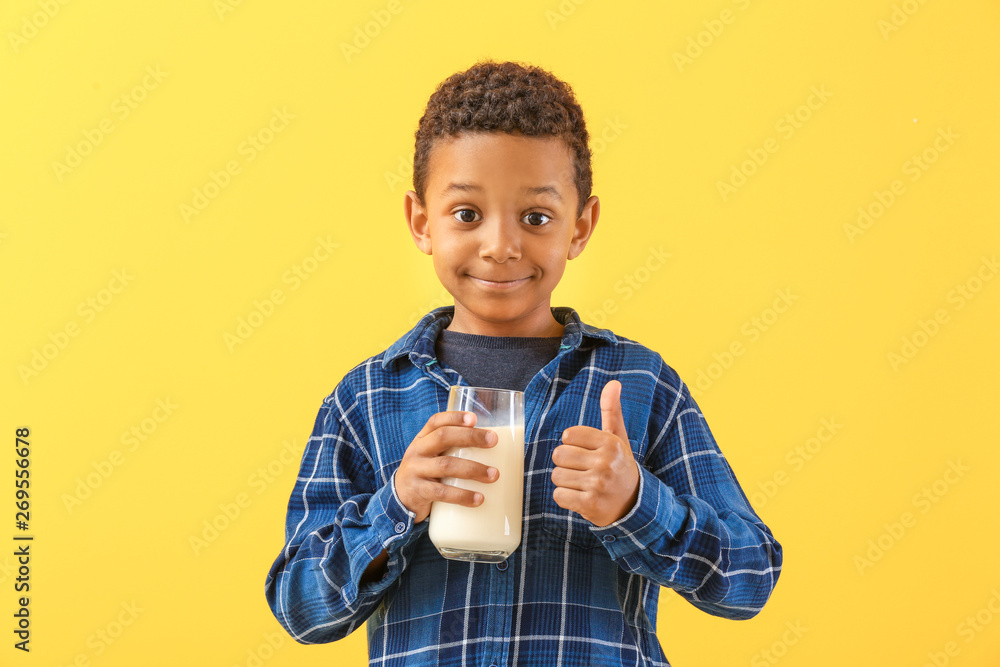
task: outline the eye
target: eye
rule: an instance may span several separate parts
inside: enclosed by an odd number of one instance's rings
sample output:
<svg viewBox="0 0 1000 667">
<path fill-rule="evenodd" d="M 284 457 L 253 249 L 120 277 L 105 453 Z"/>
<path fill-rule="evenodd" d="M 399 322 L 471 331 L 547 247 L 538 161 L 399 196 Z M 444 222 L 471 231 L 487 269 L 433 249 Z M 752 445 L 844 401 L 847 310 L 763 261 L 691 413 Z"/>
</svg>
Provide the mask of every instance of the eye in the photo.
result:
<svg viewBox="0 0 1000 667">
<path fill-rule="evenodd" d="M 462 209 L 454 213 L 454 217 L 461 222 L 470 223 L 475 222 L 477 215 L 475 211 L 471 209 Z M 472 215 L 472 219 L 468 219 L 468 215 Z"/>
<path fill-rule="evenodd" d="M 547 219 L 550 222 L 552 218 L 546 214 L 535 211 L 537 212 L 532 212 L 527 215 L 526 218 L 531 226 L 542 226 L 549 223 L 545 221 L 536 224 L 530 223 L 532 216 L 540 216 Z"/>
</svg>

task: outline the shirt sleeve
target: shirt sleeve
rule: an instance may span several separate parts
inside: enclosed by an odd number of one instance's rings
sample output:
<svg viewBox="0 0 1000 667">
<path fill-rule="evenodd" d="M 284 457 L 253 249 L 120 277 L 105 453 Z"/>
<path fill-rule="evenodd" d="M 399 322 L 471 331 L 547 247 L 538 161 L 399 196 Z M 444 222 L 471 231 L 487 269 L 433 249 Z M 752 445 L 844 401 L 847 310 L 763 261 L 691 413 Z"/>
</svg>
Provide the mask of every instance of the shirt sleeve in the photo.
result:
<svg viewBox="0 0 1000 667">
<path fill-rule="evenodd" d="M 371 456 L 363 441 L 365 431 L 359 423 L 360 406 L 353 392 L 343 381 L 320 408 L 312 433 L 306 445 L 288 505 L 285 529 L 285 544 L 266 576 L 265 590 L 267 601 L 277 620 L 298 643 L 310 644 L 331 642 L 349 635 L 374 612 L 387 588 L 393 584 L 405 568 L 411 545 L 426 528 L 426 522 L 414 525 L 415 515 L 402 505 L 395 490 L 394 475 L 384 484 L 378 485 Z M 388 552 L 387 574 L 377 582 L 360 583 L 363 572 L 384 549 Z"/>
<path fill-rule="evenodd" d="M 713 615 L 731 619 L 748 619 L 758 614 L 773 591 L 782 566 L 782 548 L 763 521 L 755 514 L 686 386 L 682 382 L 672 401 L 661 400 L 659 407 L 668 418 L 659 420 L 663 432 L 652 440 L 640 468 L 640 488 L 636 504 L 628 514 L 606 527 L 590 527 L 622 569 L 644 576 L 675 590 L 695 607 Z"/>
</svg>

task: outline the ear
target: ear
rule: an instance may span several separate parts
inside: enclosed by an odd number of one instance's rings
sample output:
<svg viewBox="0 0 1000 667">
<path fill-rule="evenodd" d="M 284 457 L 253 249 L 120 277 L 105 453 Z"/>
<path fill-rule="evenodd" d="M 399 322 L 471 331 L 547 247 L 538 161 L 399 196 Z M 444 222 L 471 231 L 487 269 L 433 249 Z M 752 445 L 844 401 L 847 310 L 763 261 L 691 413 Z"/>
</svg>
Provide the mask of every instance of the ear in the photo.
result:
<svg viewBox="0 0 1000 667">
<path fill-rule="evenodd" d="M 600 205 L 598 197 L 592 195 L 585 204 L 580 216 L 576 221 L 574 227 L 574 234 L 570 243 L 567 259 L 571 260 L 580 255 L 585 247 L 595 228 L 599 218 L 600 209 Z"/>
<path fill-rule="evenodd" d="M 432 246 L 427 213 L 414 190 L 410 190 L 405 193 L 404 200 L 404 212 L 409 230 L 418 248 L 427 255 L 432 255 Z"/>
</svg>

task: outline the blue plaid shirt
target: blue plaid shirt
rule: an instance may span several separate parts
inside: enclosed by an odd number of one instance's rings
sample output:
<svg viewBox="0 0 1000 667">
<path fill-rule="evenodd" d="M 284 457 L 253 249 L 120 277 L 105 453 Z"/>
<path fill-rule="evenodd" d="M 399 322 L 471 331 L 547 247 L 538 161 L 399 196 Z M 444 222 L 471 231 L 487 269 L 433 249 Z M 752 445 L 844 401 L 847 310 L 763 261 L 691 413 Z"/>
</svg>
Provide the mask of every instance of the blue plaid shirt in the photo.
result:
<svg viewBox="0 0 1000 667">
<path fill-rule="evenodd" d="M 390 348 L 352 368 L 321 406 L 288 503 L 284 546 L 266 576 L 266 599 L 278 622 L 300 643 L 325 643 L 345 637 L 366 621 L 371 665 L 603 665 L 669 665 L 655 633 L 659 586 L 670 587 L 700 610 L 729 619 L 747 619 L 758 613 L 772 592 L 781 569 L 783 549 L 751 507 L 686 386 L 658 354 L 636 342 L 582 322 L 572 307 L 550 309 L 565 328 L 557 355 L 529 382 L 525 392 L 525 506 L 521 546 L 503 563 L 491 564 L 446 560 L 439 555 L 427 536 L 427 521 L 417 524 L 396 495 L 393 477 L 406 448 L 433 413 L 446 410 L 449 386 L 468 383 L 454 370 L 440 365 L 433 349 L 438 332 L 452 320 L 453 305 L 432 310 Z M 578 423 L 601 429 L 600 393 L 611 378 L 622 382 L 621 404 L 630 442 L 641 470 L 637 505 L 620 520 L 601 529 L 554 503 L 551 455 L 565 429 Z M 385 549 L 388 553 L 387 573 L 379 582 L 360 583 L 367 565 Z"/>
</svg>

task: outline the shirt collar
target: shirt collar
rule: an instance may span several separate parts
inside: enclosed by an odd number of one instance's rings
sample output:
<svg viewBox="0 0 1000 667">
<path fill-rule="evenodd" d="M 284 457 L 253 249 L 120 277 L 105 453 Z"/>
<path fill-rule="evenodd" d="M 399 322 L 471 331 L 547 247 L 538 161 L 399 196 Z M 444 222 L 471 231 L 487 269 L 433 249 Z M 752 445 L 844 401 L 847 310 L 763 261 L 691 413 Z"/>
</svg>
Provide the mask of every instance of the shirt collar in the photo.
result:
<svg viewBox="0 0 1000 667">
<path fill-rule="evenodd" d="M 422 317 L 410 331 L 390 346 L 383 354 L 382 367 L 386 367 L 396 358 L 406 355 L 417 365 L 421 358 L 430 359 L 435 357 L 434 347 L 439 333 L 452 321 L 455 306 L 443 306 L 434 309 Z M 596 327 L 582 322 L 577 312 L 571 306 L 550 307 L 553 317 L 564 326 L 560 350 L 582 348 L 585 339 L 592 339 L 594 343 L 582 349 L 589 349 L 603 341 L 613 344 L 618 344 L 618 339 L 612 331 Z"/>
</svg>

